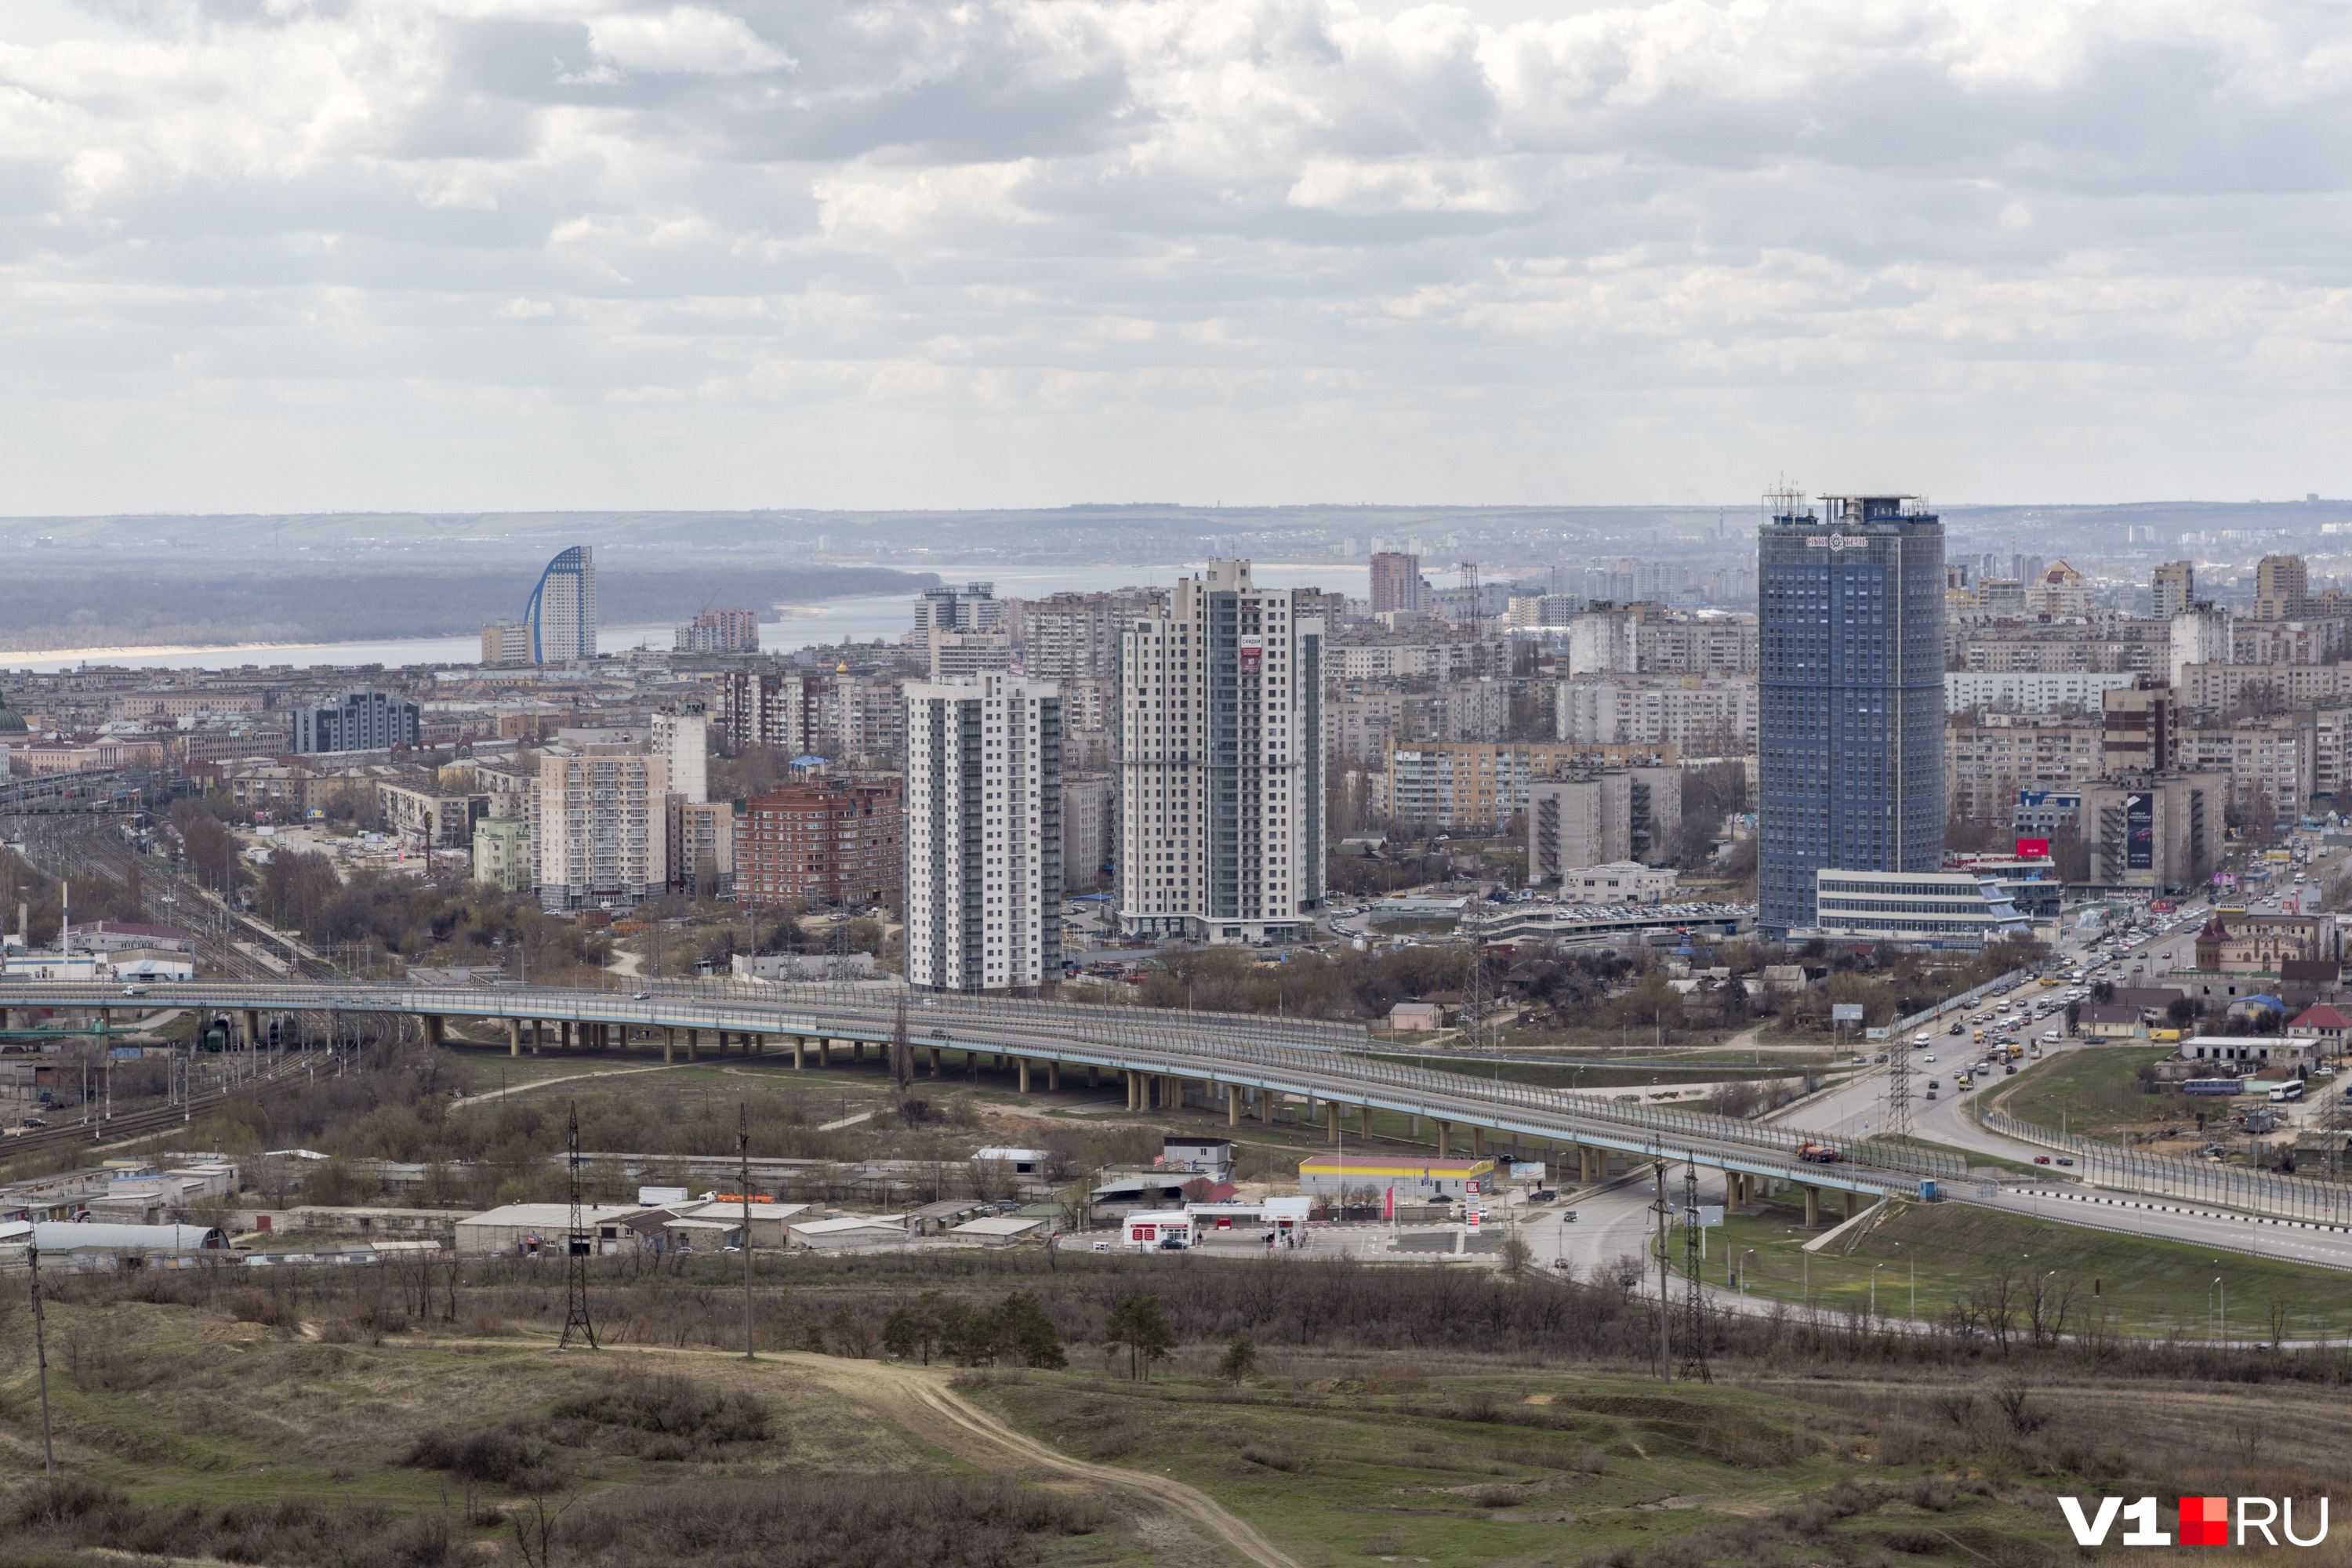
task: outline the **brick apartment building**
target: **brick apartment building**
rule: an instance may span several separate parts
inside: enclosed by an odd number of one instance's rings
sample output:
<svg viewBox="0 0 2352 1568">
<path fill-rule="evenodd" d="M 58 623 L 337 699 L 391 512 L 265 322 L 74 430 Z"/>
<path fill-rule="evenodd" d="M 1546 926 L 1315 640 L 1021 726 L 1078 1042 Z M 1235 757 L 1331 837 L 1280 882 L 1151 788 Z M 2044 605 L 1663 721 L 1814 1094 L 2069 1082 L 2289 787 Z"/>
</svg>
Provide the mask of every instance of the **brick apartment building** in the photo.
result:
<svg viewBox="0 0 2352 1568">
<path fill-rule="evenodd" d="M 873 901 L 903 885 L 904 822 L 901 782 L 895 778 L 815 779 L 782 785 L 748 802 L 740 827 L 735 857 L 735 887 L 739 899 L 765 908 Z"/>
</svg>

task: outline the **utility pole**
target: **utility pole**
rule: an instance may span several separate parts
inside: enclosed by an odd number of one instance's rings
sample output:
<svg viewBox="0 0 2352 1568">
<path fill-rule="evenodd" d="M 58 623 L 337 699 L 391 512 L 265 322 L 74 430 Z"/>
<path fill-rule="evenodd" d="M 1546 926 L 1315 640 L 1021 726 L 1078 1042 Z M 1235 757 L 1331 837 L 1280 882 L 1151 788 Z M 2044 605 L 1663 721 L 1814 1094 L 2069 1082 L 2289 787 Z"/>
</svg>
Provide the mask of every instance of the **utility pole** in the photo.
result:
<svg viewBox="0 0 2352 1568">
<path fill-rule="evenodd" d="M 1673 1382 L 1674 1369 L 1671 1358 L 1671 1314 L 1670 1258 L 1667 1243 L 1667 1221 L 1672 1212 L 1666 1194 L 1666 1165 L 1662 1151 L 1653 1165 L 1657 1193 L 1653 1207 L 1656 1217 L 1658 1269 L 1660 1279 L 1658 1299 L 1658 1340 L 1656 1362 L 1662 1381 Z"/>
</svg>

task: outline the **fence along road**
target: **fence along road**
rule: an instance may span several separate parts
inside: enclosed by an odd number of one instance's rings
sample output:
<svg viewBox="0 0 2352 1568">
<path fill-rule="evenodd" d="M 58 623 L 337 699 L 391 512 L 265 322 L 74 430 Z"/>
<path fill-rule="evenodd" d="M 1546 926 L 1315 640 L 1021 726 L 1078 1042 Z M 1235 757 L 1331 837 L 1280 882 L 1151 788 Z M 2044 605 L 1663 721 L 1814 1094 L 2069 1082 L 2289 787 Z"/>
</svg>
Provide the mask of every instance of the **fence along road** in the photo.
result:
<svg viewBox="0 0 2352 1568">
<path fill-rule="evenodd" d="M 1343 1105 L 1422 1116 L 1437 1123 L 1443 1150 L 1457 1126 L 1470 1131 L 1474 1152 L 1492 1131 L 1634 1155 L 1685 1160 L 1746 1177 L 1869 1195 L 1916 1190 L 1921 1177 L 1954 1182 L 1965 1173 L 1962 1161 L 1933 1152 L 1872 1142 L 1844 1145 L 1846 1161 L 1826 1165 L 1799 1160 L 1796 1148 L 1812 1137 L 1801 1131 L 1412 1067 L 1360 1054 L 1370 1042 L 1363 1027 L 1297 1019 L 978 998 L 961 994 L 909 994 L 906 1026 L 915 1050 L 976 1050 L 1061 1066 L 1108 1068 L 1127 1076 L 1130 1104 L 1150 1105 L 1192 1082 L 1226 1100 L 1229 1121 L 1239 1122 L 1243 1090 L 1303 1094 L 1323 1101 L 1335 1132 Z M 800 1041 L 889 1042 L 897 1023 L 897 994 L 844 985 L 758 986 L 724 982 L 658 984 L 642 998 L 623 992 L 548 987 L 430 988 L 354 984 L 190 982 L 154 986 L 136 1005 L 173 1005 L 247 1015 L 248 1031 L 261 1012 L 421 1016 L 434 1034 L 446 1019 L 507 1020 L 516 1051 L 525 1022 L 572 1023 L 676 1031 L 719 1031 Z M 122 1008 L 120 987 L 38 982 L 0 984 L 0 1005 Z"/>
</svg>

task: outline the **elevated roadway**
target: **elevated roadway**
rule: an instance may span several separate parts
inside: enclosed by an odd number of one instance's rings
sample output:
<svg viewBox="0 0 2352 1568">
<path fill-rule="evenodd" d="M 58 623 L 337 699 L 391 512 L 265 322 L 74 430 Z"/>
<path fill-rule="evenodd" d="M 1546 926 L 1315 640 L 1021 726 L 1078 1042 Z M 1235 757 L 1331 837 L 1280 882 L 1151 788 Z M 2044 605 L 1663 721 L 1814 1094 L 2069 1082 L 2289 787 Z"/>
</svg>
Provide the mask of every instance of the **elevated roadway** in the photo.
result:
<svg viewBox="0 0 2352 1568">
<path fill-rule="evenodd" d="M 1798 1158 L 1810 1135 L 1793 1129 L 1615 1101 L 1602 1097 L 1412 1067 L 1364 1055 L 1370 1038 L 1360 1026 L 1265 1017 L 918 994 L 907 996 L 903 1028 L 921 1069 L 938 1076 L 946 1052 L 977 1052 L 1007 1058 L 1025 1091 L 1040 1070 L 1048 1088 L 1067 1069 L 1121 1079 L 1131 1110 L 1177 1105 L 1189 1092 L 1241 1124 L 1247 1105 L 1264 1121 L 1279 1095 L 1305 1096 L 1337 1140 L 1348 1117 L 1381 1110 L 1424 1118 L 1435 1126 L 1440 1156 L 1484 1154 L 1489 1134 L 1568 1145 L 1587 1180 L 1601 1174 L 1609 1154 L 1691 1161 L 1724 1173 L 1742 1194 L 1760 1180 L 1802 1188 L 1811 1212 L 1823 1191 L 1864 1197 L 1916 1191 L 1922 1177 L 1948 1183 L 1963 1173 L 1950 1156 L 1894 1146 L 1847 1146 L 1851 1159 L 1823 1165 Z M 210 980 L 151 987 L 149 996 L 126 997 L 118 986 L 16 981 L 0 987 L 0 1005 L 146 1010 L 160 1001 L 243 1016 L 248 1039 L 258 1036 L 261 1014 L 282 1012 L 416 1017 L 436 1040 L 452 1021 L 503 1025 L 513 1055 L 552 1036 L 572 1047 L 616 1048 L 631 1030 L 658 1034 L 665 1059 L 698 1059 L 703 1051 L 790 1054 L 796 1066 L 890 1043 L 901 1025 L 898 994 L 849 986 L 667 985 L 638 993 L 542 987 L 436 988 Z"/>
</svg>

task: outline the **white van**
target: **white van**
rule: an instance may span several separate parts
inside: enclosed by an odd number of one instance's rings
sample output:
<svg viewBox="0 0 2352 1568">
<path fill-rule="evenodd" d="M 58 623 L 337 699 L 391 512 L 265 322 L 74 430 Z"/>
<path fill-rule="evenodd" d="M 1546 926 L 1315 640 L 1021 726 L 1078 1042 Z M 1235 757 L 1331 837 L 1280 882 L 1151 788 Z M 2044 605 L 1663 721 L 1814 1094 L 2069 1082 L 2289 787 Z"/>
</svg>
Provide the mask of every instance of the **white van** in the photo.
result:
<svg viewBox="0 0 2352 1568">
<path fill-rule="evenodd" d="M 1922 1032 L 1915 1035 L 1912 1043 L 1913 1048 L 1925 1048 L 1932 1043 L 1931 1037 L 1928 1033 Z"/>
</svg>

